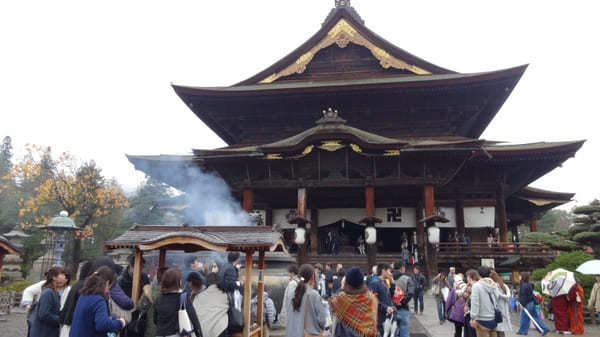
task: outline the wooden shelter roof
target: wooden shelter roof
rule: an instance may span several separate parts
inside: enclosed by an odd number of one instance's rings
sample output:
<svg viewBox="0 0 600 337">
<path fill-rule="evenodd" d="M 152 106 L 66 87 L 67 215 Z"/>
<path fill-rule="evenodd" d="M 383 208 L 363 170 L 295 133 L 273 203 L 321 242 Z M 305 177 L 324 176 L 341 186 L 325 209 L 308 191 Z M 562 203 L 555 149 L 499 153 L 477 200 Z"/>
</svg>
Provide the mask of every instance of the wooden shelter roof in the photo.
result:
<svg viewBox="0 0 600 337">
<path fill-rule="evenodd" d="M 0 235 L 0 254 L 12 254 L 19 255 L 21 254 L 21 250 L 8 241 L 4 236 Z"/>
<path fill-rule="evenodd" d="M 153 250 L 163 248 L 174 250 L 194 251 L 201 250 L 228 251 L 268 250 L 272 251 L 284 249 L 279 232 L 274 231 L 271 227 L 257 226 L 235 226 L 231 227 L 209 226 L 191 226 L 187 225 L 173 226 L 162 226 L 136 225 L 114 240 L 104 242 L 105 249 L 138 248 L 143 251 Z"/>
</svg>

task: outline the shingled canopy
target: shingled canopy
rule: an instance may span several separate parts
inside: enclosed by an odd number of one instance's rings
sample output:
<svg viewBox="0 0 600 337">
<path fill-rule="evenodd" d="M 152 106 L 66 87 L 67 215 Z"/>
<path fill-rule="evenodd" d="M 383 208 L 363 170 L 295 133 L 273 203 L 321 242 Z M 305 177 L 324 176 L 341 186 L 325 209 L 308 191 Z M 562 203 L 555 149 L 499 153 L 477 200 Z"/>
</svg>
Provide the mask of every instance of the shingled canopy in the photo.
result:
<svg viewBox="0 0 600 337">
<path fill-rule="evenodd" d="M 0 235 L 0 278 L 2 274 L 2 272 L 3 260 L 5 256 L 9 254 L 20 255 L 21 253 L 20 249 L 19 249 L 9 242 L 4 236 Z"/>
<path fill-rule="evenodd" d="M 240 251 L 245 253 L 245 269 L 244 298 L 248 299 L 252 297 L 251 291 L 252 267 L 252 257 L 255 252 L 259 253 L 258 294 L 258 303 L 263 302 L 264 283 L 263 277 L 264 271 L 265 251 L 285 251 L 281 238 L 281 234 L 270 227 L 254 226 L 217 227 L 213 226 L 191 226 L 187 225 L 173 226 L 158 226 L 136 225 L 112 241 L 104 242 L 106 250 L 125 248 L 135 249 L 135 257 L 132 296 L 135 302 L 139 298 L 140 292 L 139 286 L 142 272 L 142 253 L 154 250 L 159 250 L 159 269 L 165 266 L 166 250 L 182 250 L 186 252 L 193 252 L 201 250 L 220 251 Z M 263 305 L 258 305 L 257 310 L 258 327 L 251 331 L 250 301 L 244 301 L 243 309 L 244 323 L 243 336 L 262 336 L 263 319 L 262 310 Z"/>
</svg>

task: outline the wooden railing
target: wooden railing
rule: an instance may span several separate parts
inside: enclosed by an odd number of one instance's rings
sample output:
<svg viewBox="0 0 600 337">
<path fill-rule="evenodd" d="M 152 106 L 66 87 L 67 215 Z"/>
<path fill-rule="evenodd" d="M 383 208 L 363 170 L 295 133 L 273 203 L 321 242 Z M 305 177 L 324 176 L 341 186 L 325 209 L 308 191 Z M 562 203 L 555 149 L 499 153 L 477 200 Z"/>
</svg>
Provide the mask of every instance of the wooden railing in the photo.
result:
<svg viewBox="0 0 600 337">
<path fill-rule="evenodd" d="M 441 243 L 437 245 L 437 249 L 438 255 L 443 256 L 477 255 L 486 256 L 492 256 L 496 255 L 503 256 L 511 255 L 520 256 L 549 256 L 554 254 L 551 248 L 545 245 L 537 243 L 494 243 L 474 242 L 469 244 L 451 243 Z"/>
</svg>

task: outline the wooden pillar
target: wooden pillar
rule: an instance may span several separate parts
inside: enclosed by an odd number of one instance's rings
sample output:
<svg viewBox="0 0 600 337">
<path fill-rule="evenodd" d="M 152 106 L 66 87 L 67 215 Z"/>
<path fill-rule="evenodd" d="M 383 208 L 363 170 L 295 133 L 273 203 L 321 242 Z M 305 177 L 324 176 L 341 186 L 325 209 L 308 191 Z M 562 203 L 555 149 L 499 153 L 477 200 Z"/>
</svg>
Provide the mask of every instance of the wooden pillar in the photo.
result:
<svg viewBox="0 0 600 337">
<path fill-rule="evenodd" d="M 243 319 L 244 323 L 243 330 L 243 337 L 250 337 L 251 319 L 251 300 L 247 300 L 252 298 L 251 292 L 252 276 L 252 259 L 253 251 L 246 251 L 245 258 L 245 270 L 244 289 L 244 293 L 243 295 L 245 300 L 243 302 Z"/>
<path fill-rule="evenodd" d="M 318 254 L 319 244 L 320 243 L 319 238 L 318 232 L 319 228 L 318 215 L 318 209 L 311 209 L 311 221 L 310 242 L 311 245 L 310 249 L 311 253 L 316 254 L 314 255 Z"/>
<path fill-rule="evenodd" d="M 416 242 L 420 259 L 422 259 L 424 250 L 424 231 L 425 225 L 424 223 L 419 221 L 423 216 L 423 208 L 421 204 L 419 204 L 416 209 L 416 213 L 417 225 L 416 232 L 417 242 Z"/>
<path fill-rule="evenodd" d="M 265 211 L 265 225 L 271 227 L 273 226 L 273 211 L 271 208 L 267 208 Z"/>
<path fill-rule="evenodd" d="M 434 189 L 432 185 L 425 185 L 424 188 L 424 201 L 425 213 L 425 217 L 428 217 L 434 215 L 435 210 L 434 195 Z"/>
<path fill-rule="evenodd" d="M 263 299 L 264 287 L 264 280 L 265 258 L 265 254 L 264 250 L 259 250 L 258 271 L 258 275 L 257 298 L 257 322 L 260 329 L 260 335 L 261 337 L 265 336 L 264 329 Z"/>
<path fill-rule="evenodd" d="M 537 232 L 537 220 L 535 219 L 531 219 L 530 222 L 530 232 Z"/>
<path fill-rule="evenodd" d="M 365 205 L 366 217 L 375 217 L 375 191 L 373 186 L 367 186 L 365 189 Z M 369 267 L 370 268 L 376 264 L 377 250 L 377 241 L 373 244 L 367 244 L 367 259 Z M 374 226 L 374 222 L 372 225 Z"/>
<path fill-rule="evenodd" d="M 508 231 L 507 226 L 507 217 L 505 203 L 504 193 L 502 185 L 499 185 L 497 193 L 497 197 L 496 210 L 498 217 L 497 216 L 499 231 L 499 243 L 508 243 L 507 234 Z"/>
<path fill-rule="evenodd" d="M 298 195 L 297 206 L 298 216 L 300 217 L 307 218 L 306 208 L 307 202 L 307 193 L 306 188 L 298 188 L 297 195 Z"/>
<path fill-rule="evenodd" d="M 6 254 L 4 253 L 0 253 L 0 280 L 2 276 L 3 266 L 3 260 Z"/>
<path fill-rule="evenodd" d="M 136 248 L 135 251 L 134 266 L 132 286 L 132 299 L 134 303 L 137 303 L 141 293 L 141 285 L 142 263 L 142 251 L 138 248 Z"/>
<path fill-rule="evenodd" d="M 242 193 L 242 205 L 243 209 L 247 212 L 251 211 L 253 207 L 253 190 L 248 188 L 245 188 Z"/>
<path fill-rule="evenodd" d="M 428 271 L 429 277 L 437 274 L 437 258 L 436 247 L 430 243 L 428 238 L 425 246 L 426 266 Z M 425 217 L 433 216 L 435 213 L 434 186 L 430 185 L 425 185 L 423 194 L 425 210 Z M 430 223 L 425 223 L 425 228 L 436 225 L 432 222 L 428 222 Z"/>
<path fill-rule="evenodd" d="M 158 269 L 164 268 L 166 264 L 166 249 L 162 248 L 159 251 Z"/>
<path fill-rule="evenodd" d="M 458 236 L 465 234 L 464 210 L 464 201 L 461 199 L 457 199 L 456 202 L 455 212 L 456 214 L 456 222 L 457 230 L 456 232 Z"/>
</svg>

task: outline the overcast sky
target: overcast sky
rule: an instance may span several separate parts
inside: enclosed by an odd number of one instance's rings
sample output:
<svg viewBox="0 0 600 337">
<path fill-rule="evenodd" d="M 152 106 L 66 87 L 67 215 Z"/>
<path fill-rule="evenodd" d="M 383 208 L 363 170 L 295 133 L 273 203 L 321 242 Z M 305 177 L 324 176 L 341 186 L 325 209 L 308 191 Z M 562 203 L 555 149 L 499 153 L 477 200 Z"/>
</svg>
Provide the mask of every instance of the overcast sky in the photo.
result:
<svg viewBox="0 0 600 337">
<path fill-rule="evenodd" d="M 169 154 L 189 152 L 191 148 L 212 148 L 224 145 L 180 100 L 170 87 L 170 83 L 207 86 L 231 85 L 264 69 L 294 49 L 316 32 L 334 4 L 334 0 L 186 1 L 22 1 L 1 1 L 0 11 L 0 136 L 11 135 L 18 157 L 26 143 L 51 146 L 55 152 L 69 151 L 83 160 L 94 159 L 108 177 L 114 177 L 128 190 L 134 189 L 145 177 L 125 159 L 125 154 Z M 600 23 L 598 1 L 459 1 L 403 1 L 353 0 L 352 4 L 372 30 L 398 46 L 437 65 L 461 72 L 490 71 L 529 63 L 529 68 L 482 138 L 520 143 L 525 142 L 588 139 L 574 159 L 534 183 L 535 187 L 577 193 L 577 203 L 585 203 L 600 195 L 598 170 L 600 93 Z"/>
</svg>

